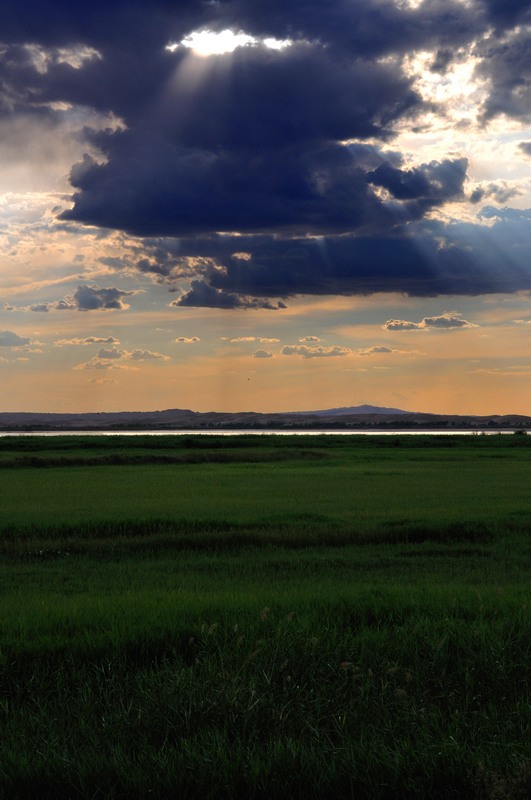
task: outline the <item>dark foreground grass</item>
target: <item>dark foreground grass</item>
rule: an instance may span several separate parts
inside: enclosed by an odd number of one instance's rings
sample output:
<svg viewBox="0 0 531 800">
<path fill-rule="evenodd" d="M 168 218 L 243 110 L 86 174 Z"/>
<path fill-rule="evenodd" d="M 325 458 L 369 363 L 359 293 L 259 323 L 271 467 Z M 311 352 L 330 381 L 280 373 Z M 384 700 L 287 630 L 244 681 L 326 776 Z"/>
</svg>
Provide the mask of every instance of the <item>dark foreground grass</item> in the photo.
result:
<svg viewBox="0 0 531 800">
<path fill-rule="evenodd" d="M 531 792 L 528 581 L 529 575 L 530 449 L 495 440 L 492 446 L 358 445 L 304 442 L 301 450 L 319 449 L 320 460 L 300 456 L 301 443 L 275 463 L 260 459 L 247 440 L 232 463 L 164 464 L 18 466 L 1 472 L 0 643 L 0 798 L 29 798 L 439 798 L 527 800 Z M 92 459 L 89 441 L 83 456 Z"/>
<path fill-rule="evenodd" d="M 51 603 L 26 622 L 20 641 L 8 636 L 3 651 L 1 783 L 8 797 L 42 797 L 386 797 L 527 797 L 531 773 L 526 765 L 529 719 L 526 693 L 529 647 L 525 601 L 522 592 L 504 592 L 419 589 L 413 592 L 398 585 L 362 586 L 335 595 L 299 591 L 270 592 L 271 606 L 259 606 L 251 594 L 204 599 L 175 593 L 152 593 Z M 484 794 L 489 780 L 499 794 Z"/>
</svg>

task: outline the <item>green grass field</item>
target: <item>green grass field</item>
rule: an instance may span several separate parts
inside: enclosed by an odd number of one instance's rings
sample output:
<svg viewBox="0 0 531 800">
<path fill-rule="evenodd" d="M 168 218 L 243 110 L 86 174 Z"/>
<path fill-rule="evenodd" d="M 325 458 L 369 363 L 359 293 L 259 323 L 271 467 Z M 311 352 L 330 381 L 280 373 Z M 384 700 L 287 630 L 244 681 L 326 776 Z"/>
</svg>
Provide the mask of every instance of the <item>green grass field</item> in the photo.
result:
<svg viewBox="0 0 531 800">
<path fill-rule="evenodd" d="M 0 437 L 0 798 L 416 798 L 527 799 L 531 790 L 529 674 L 529 582 L 531 511 L 531 437 L 501 435 L 480 437 L 389 436 L 235 437 Z"/>
</svg>

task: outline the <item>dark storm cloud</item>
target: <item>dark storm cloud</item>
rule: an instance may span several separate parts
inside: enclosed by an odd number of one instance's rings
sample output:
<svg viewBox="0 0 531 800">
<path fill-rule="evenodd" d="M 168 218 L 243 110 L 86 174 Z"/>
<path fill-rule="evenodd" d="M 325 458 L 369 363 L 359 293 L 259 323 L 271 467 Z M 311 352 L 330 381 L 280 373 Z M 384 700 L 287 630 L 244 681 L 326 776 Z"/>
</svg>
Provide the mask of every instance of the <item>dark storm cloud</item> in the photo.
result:
<svg viewBox="0 0 531 800">
<path fill-rule="evenodd" d="M 180 86 L 174 80 L 179 65 L 190 57 L 184 49 L 170 55 L 164 48 L 169 41 L 178 41 L 187 33 L 204 23 L 219 30 L 230 25 L 253 32 L 255 28 L 247 18 L 254 5 L 269 17 L 269 28 L 262 26 L 265 36 L 277 35 L 273 8 L 264 3 L 246 4 L 245 9 L 229 3 L 215 7 L 199 2 L 189 4 L 191 15 L 181 3 L 178 10 L 160 1 L 156 3 L 116 7 L 111 2 L 106 8 L 69 14 L 70 25 L 48 26 L 48 19 L 42 19 L 42 27 L 34 34 L 30 23 L 25 30 L 17 28 L 18 43 L 12 42 L 5 10 L 0 10 L 0 34 L 11 50 L 5 64 L 9 86 L 40 103 L 61 100 L 117 113 L 131 126 L 179 125 L 179 141 L 184 145 L 197 142 L 202 146 L 220 142 L 249 142 L 249 134 L 259 135 L 262 144 L 272 138 L 298 139 L 305 125 L 310 136 L 321 133 L 320 99 L 326 100 L 330 118 L 324 120 L 327 132 L 332 125 L 337 134 L 350 129 L 379 132 L 417 101 L 398 65 L 374 62 L 375 57 L 409 49 L 406 42 L 416 38 L 423 46 L 431 39 L 426 22 L 417 30 L 412 16 L 397 12 L 391 4 L 376 3 L 385 24 L 378 26 L 368 2 L 362 10 L 342 8 L 342 2 L 329 3 L 326 16 L 315 6 L 311 15 L 303 3 L 289 8 L 289 26 L 297 41 L 292 48 L 273 52 L 263 47 L 239 48 L 230 58 L 230 70 L 225 69 L 223 56 L 209 59 L 220 68 L 208 70 L 192 94 L 187 80 Z M 85 60 L 82 70 L 74 67 L 60 54 L 60 45 L 72 48 L 90 47 L 100 56 Z M 338 50 L 346 23 L 350 32 L 347 55 Z M 318 28 L 319 18 L 337 22 L 328 32 Z M 161 91 L 171 86 L 173 94 L 164 104 Z M 38 43 L 41 60 L 36 60 L 37 50 L 28 50 L 27 43 Z M 363 98 L 364 104 L 351 102 Z"/>
<path fill-rule="evenodd" d="M 529 0 L 484 0 L 484 5 L 486 9 L 489 21 L 493 22 L 500 27 L 512 26 L 519 23 L 531 22 L 531 12 Z"/>
<path fill-rule="evenodd" d="M 292 37 L 308 39 L 334 45 L 339 51 L 356 52 L 363 56 L 382 56 L 392 52 L 406 53 L 416 48 L 428 49 L 440 43 L 455 46 L 470 38 L 481 17 L 481 9 L 465 9 L 457 0 L 425 0 L 418 9 L 400 8 L 394 1 L 370 0 L 355 3 L 348 0 L 331 0 L 324 9 L 322 0 L 271 0 L 267 2 L 260 0 L 237 0 L 217 4 L 223 22 L 216 27 L 240 27 L 257 36 L 275 36 L 280 39 Z"/>
<path fill-rule="evenodd" d="M 45 68 L 38 69 L 20 43 L 20 81 L 41 104 L 60 100 L 116 113 L 125 122 L 127 131 L 86 132 L 88 139 L 105 153 L 107 164 L 98 164 L 87 157 L 72 169 L 71 179 L 76 191 L 74 207 L 63 218 L 142 235 L 176 236 L 214 231 L 284 230 L 299 234 L 351 230 L 377 222 L 387 224 L 380 205 L 364 184 L 363 168 L 338 142 L 354 138 L 387 138 L 398 122 L 415 116 L 424 106 L 395 56 L 417 47 L 443 46 L 450 38 L 454 46 L 473 37 L 473 19 L 459 3 L 430 2 L 415 12 L 377 1 L 354 5 L 337 0 L 327 5 L 326 15 L 320 3 L 186 3 L 172 14 L 172 4 L 108 3 L 97 21 L 85 10 L 68 13 L 54 31 L 45 19 L 39 40 L 47 45 Z M 209 25 L 216 30 L 229 26 L 263 36 L 292 37 L 294 45 L 278 52 L 262 47 L 239 48 L 230 56 L 211 57 L 203 62 L 201 78 L 190 89 L 190 56 L 187 51 L 165 52 L 164 45 L 196 27 Z M 98 53 L 77 68 L 57 56 L 61 43 L 74 48 L 80 41 Z M 13 16 L 6 12 L 6 32 L 14 24 Z"/>
<path fill-rule="evenodd" d="M 482 109 L 481 119 L 484 123 L 497 116 L 503 115 L 526 122 L 531 121 L 531 44 L 528 27 L 517 28 L 500 39 L 494 33 L 478 45 L 477 54 L 482 58 L 476 69 L 480 76 L 489 82 L 489 92 Z"/>
<path fill-rule="evenodd" d="M 284 303 L 280 302 L 274 304 L 267 300 L 248 297 L 211 286 L 202 281 L 192 280 L 190 290 L 182 295 L 170 304 L 171 306 L 208 307 L 231 309 L 240 308 L 258 308 L 272 310 L 282 309 L 286 307 Z"/>
<path fill-rule="evenodd" d="M 132 141 L 129 132 L 112 136 L 116 140 L 128 139 L 133 151 L 128 153 L 128 146 L 106 164 L 96 164 L 89 159 L 74 168 L 71 180 L 78 190 L 74 208 L 62 215 L 63 219 L 82 219 L 90 224 L 119 228 L 140 236 L 184 236 L 220 231 L 286 231 L 292 234 L 343 232 L 365 227 L 387 227 L 395 221 L 396 212 L 390 212 L 369 187 L 365 171 L 359 166 L 348 147 L 334 144 L 291 146 L 256 151 L 208 153 L 177 148 L 153 139 L 150 143 L 151 159 L 143 158 L 136 146 L 146 147 L 146 138 L 141 143 Z M 132 161 L 141 165 L 135 173 L 128 170 Z M 148 263 L 144 268 L 155 271 Z"/>
<path fill-rule="evenodd" d="M 73 304 L 79 311 L 84 311 L 100 309 L 105 310 L 121 310 L 128 307 L 123 302 L 122 298 L 136 293 L 135 292 L 121 290 L 114 287 L 105 288 L 94 286 L 79 285 L 74 293 L 73 298 Z"/>
<path fill-rule="evenodd" d="M 299 295 L 359 295 L 390 291 L 416 296 L 470 295 L 531 290 L 531 270 L 529 264 L 529 252 L 531 248 L 531 229 L 528 212 L 490 207 L 482 211 L 483 216 L 492 218 L 493 225 L 455 224 L 449 227 L 435 221 L 413 224 L 408 236 L 399 227 L 394 234 L 374 236 L 332 236 L 320 238 L 281 239 L 273 237 L 214 237 L 203 240 L 180 240 L 180 254 L 198 248 L 204 256 L 217 251 L 218 265 L 205 268 L 202 280 L 193 282 L 192 291 L 175 301 L 175 305 L 208 305 L 224 307 L 241 307 L 241 298 L 274 298 L 287 298 Z M 236 249 L 248 251 L 248 259 L 233 258 Z"/>
<path fill-rule="evenodd" d="M 129 307 L 122 298 L 139 293 L 135 291 L 129 291 L 121 290 L 115 287 L 103 287 L 83 285 L 79 285 L 72 296 L 66 297 L 56 301 L 36 304 L 26 308 L 21 308 L 17 310 L 39 312 L 49 312 L 50 310 L 69 311 L 115 310 L 123 310 Z M 107 340 L 90 338 L 85 340 L 74 340 L 78 343 L 101 342 L 105 341 L 112 342 L 111 337 Z"/>
<path fill-rule="evenodd" d="M 167 137 L 187 147 L 214 148 L 268 148 L 304 142 L 336 140 L 372 136 L 385 137 L 398 119 L 415 111 L 421 105 L 419 96 L 412 90 L 410 81 L 395 64 L 378 63 L 358 57 L 340 58 L 333 51 L 313 43 L 299 43 L 277 52 L 263 48 L 237 48 L 230 58 L 230 70 L 211 68 L 195 88 L 192 103 L 189 88 L 177 86 L 173 102 L 165 110 L 163 125 Z M 185 60 L 190 58 L 186 55 L 178 58 Z"/>
<path fill-rule="evenodd" d="M 7 72 L 7 86 L 33 104 L 64 101 L 113 112 L 124 118 L 130 127 L 147 129 L 180 118 L 180 143 L 218 141 L 221 127 L 225 141 L 246 140 L 251 132 L 267 136 L 299 137 L 305 125 L 314 136 L 321 128 L 318 99 L 324 96 L 330 113 L 324 129 L 341 131 L 354 126 L 359 130 L 384 130 L 419 101 L 410 91 L 398 61 L 392 59 L 418 50 L 433 51 L 435 68 L 443 71 L 458 54 L 495 24 L 506 28 L 530 18 L 526 3 L 480 0 L 469 7 L 456 0 L 426 0 L 415 10 L 387 0 L 367 0 L 358 3 L 330 0 L 325 9 L 319 0 L 238 0 L 219 2 L 156 0 L 148 4 L 140 0 L 108 0 L 102 7 L 91 4 L 73 4 L 68 0 L 24 0 L 0 5 L 0 37 L 11 52 L 3 61 L 3 70 Z M 193 30 L 209 28 L 218 32 L 229 27 L 258 36 L 295 40 L 295 46 L 274 54 L 262 47 L 240 48 L 230 60 L 234 73 L 221 69 L 199 88 L 201 102 L 190 102 L 190 91 L 181 91 L 156 108 L 162 89 L 167 87 L 177 65 L 188 56 L 185 52 L 170 54 L 164 50 L 166 43 L 179 41 Z M 64 49 L 93 49 L 99 57 L 86 58 L 81 69 L 65 56 Z M 214 102 L 213 112 L 223 105 L 223 114 L 208 115 L 208 99 Z M 41 50 L 37 59 L 28 44 Z M 362 104 L 348 103 L 357 97 L 364 99 Z M 248 114 L 242 114 L 243 102 L 247 103 Z M 362 94 L 372 78 L 372 89 Z M 380 102 L 378 113 L 372 108 Z M 228 83 L 222 81 L 223 70 Z"/>
<path fill-rule="evenodd" d="M 401 170 L 388 163 L 383 163 L 375 171 L 367 173 L 367 179 L 370 183 L 387 189 L 393 197 L 406 202 L 406 207 L 411 211 L 412 205 L 417 207 L 416 217 L 420 215 L 431 207 L 437 206 L 463 195 L 463 184 L 466 177 L 468 162 L 466 158 L 452 160 L 446 159 L 441 162 L 434 161 L 409 170 Z"/>
<path fill-rule="evenodd" d="M 433 209 L 464 198 L 466 159 L 446 156 L 427 164 L 404 168 L 401 155 L 392 149 L 392 135 L 398 125 L 420 126 L 427 105 L 418 94 L 402 58 L 420 51 L 432 53 L 431 69 L 442 74 L 474 48 L 488 93 L 482 111 L 484 121 L 503 114 L 524 120 L 531 117 L 530 40 L 522 24 L 529 19 L 528 4 L 511 0 L 479 0 L 471 5 L 453 0 L 425 0 L 415 10 L 388 0 L 330 0 L 325 9 L 321 0 L 181 0 L 108 0 L 102 7 L 63 0 L 21 0 L 0 5 L 0 114 L 57 115 L 57 103 L 114 114 L 124 127 L 83 131 L 88 148 L 102 153 L 99 161 L 88 155 L 72 167 L 73 207 L 62 215 L 68 226 L 78 222 L 146 237 L 145 254 L 138 254 L 137 269 L 173 286 L 179 278 L 193 279 L 190 286 L 172 305 L 229 308 L 283 308 L 282 298 L 303 294 L 366 294 L 379 291 L 397 291 L 415 295 L 471 294 L 531 288 L 528 263 L 529 235 L 522 222 L 498 216 L 491 229 L 478 225 L 449 226 L 421 220 Z M 261 45 L 201 60 L 182 47 L 171 53 L 164 48 L 197 29 L 242 31 L 257 36 L 292 40 L 292 46 L 273 51 Z M 35 309 L 125 309 L 123 290 L 81 286 L 72 297 L 50 304 L 36 304 Z M 476 188 L 470 200 L 508 199 L 490 186 Z M 255 234 L 218 237 L 215 232 Z M 510 245 L 504 257 L 500 243 Z"/>
<path fill-rule="evenodd" d="M 371 52 L 380 55 L 399 47 L 407 51 L 417 45 L 427 46 L 442 39 L 454 44 L 469 36 L 480 18 L 483 4 L 479 2 L 478 9 L 466 9 L 456 0 L 427 0 L 417 9 L 399 8 L 393 1 L 371 0 L 355 3 L 344 0 L 329 0 L 324 14 L 321 0 L 223 0 L 217 3 L 200 0 L 155 0 L 148 4 L 143 0 L 108 0 L 97 8 L 90 4 L 73 4 L 70 0 L 20 0 L 16 3 L 3 3 L 0 9 L 0 29 L 5 37 L 14 42 L 40 41 L 50 47 L 83 40 L 101 48 L 114 44 L 117 36 L 125 43 L 145 43 L 151 46 L 160 40 L 161 36 L 178 41 L 191 31 L 203 27 L 218 31 L 228 27 L 265 37 L 314 39 L 351 49 L 354 44 L 361 53 Z M 485 0 L 492 18 L 518 18 L 518 6 L 526 6 L 522 2 L 495 0 Z"/>
<path fill-rule="evenodd" d="M 473 203 L 483 202 L 489 198 L 494 201 L 501 204 L 506 202 L 510 199 L 521 194 L 521 190 L 515 187 L 511 187 L 504 182 L 493 183 L 478 185 L 470 195 L 468 199 Z"/>
</svg>

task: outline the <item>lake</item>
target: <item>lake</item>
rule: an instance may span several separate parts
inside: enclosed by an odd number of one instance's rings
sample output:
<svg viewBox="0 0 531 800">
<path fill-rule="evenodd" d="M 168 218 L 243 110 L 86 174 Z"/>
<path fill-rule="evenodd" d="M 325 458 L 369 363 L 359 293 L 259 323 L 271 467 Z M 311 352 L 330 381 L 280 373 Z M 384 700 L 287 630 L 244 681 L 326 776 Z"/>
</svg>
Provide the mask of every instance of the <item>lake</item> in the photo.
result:
<svg viewBox="0 0 531 800">
<path fill-rule="evenodd" d="M 485 435 L 514 434 L 514 429 L 500 430 L 382 430 L 258 430 L 253 429 L 223 430 L 216 429 L 202 430 L 103 430 L 99 431 L 69 430 L 47 431 L 0 431 L 0 437 L 13 436 L 139 436 L 147 435 L 158 436 L 176 435 L 185 436 L 200 435 L 204 436 L 269 435 L 291 436 L 346 435 L 390 436 L 403 435 Z"/>
</svg>

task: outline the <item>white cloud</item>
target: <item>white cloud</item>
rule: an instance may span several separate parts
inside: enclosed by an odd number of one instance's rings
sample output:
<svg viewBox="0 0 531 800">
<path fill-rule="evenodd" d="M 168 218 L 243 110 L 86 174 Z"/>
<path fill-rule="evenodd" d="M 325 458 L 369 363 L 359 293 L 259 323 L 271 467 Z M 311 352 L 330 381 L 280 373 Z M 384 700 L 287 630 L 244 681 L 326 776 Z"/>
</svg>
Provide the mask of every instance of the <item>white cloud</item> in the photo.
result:
<svg viewBox="0 0 531 800">
<path fill-rule="evenodd" d="M 251 336 L 244 336 L 230 339 L 230 343 L 249 343 L 258 342 L 264 344 L 278 343 L 280 340 L 276 338 L 261 337 Z"/>
<path fill-rule="evenodd" d="M 461 318 L 458 312 L 444 312 L 442 315 L 425 317 L 418 323 L 413 321 L 392 319 L 386 321 L 382 327 L 386 330 L 393 331 L 424 330 L 435 329 L 443 330 L 463 328 L 475 328 L 479 326 Z"/>
<path fill-rule="evenodd" d="M 163 360 L 165 361 L 170 360 L 170 357 L 157 352 L 146 350 L 137 349 L 129 353 L 127 353 L 125 357 L 132 360 L 136 361 L 143 360 Z"/>
<path fill-rule="evenodd" d="M 281 349 L 281 353 L 288 356 L 295 355 L 305 358 L 328 357 L 346 356 L 351 355 L 352 351 L 348 348 L 337 345 L 327 347 L 321 346 L 291 345 L 286 345 Z"/>
<path fill-rule="evenodd" d="M 132 351 L 120 350 L 116 348 L 101 348 L 95 357 L 86 362 L 77 365 L 74 369 L 78 370 L 83 369 L 135 369 L 127 362 L 135 362 L 156 360 L 167 361 L 171 360 L 170 357 L 157 352 L 144 349 L 136 349 Z"/>
<path fill-rule="evenodd" d="M 182 47 L 192 50 L 195 55 L 202 56 L 222 55 L 228 53 L 232 53 L 237 47 L 254 47 L 261 45 L 273 50 L 280 50 L 292 44 L 292 40 L 280 40 L 273 37 L 257 38 L 240 30 L 236 33 L 230 29 L 219 31 L 214 31 L 207 29 L 192 32 L 179 43 L 171 42 L 166 46 L 166 50 L 173 52 Z"/>
</svg>

